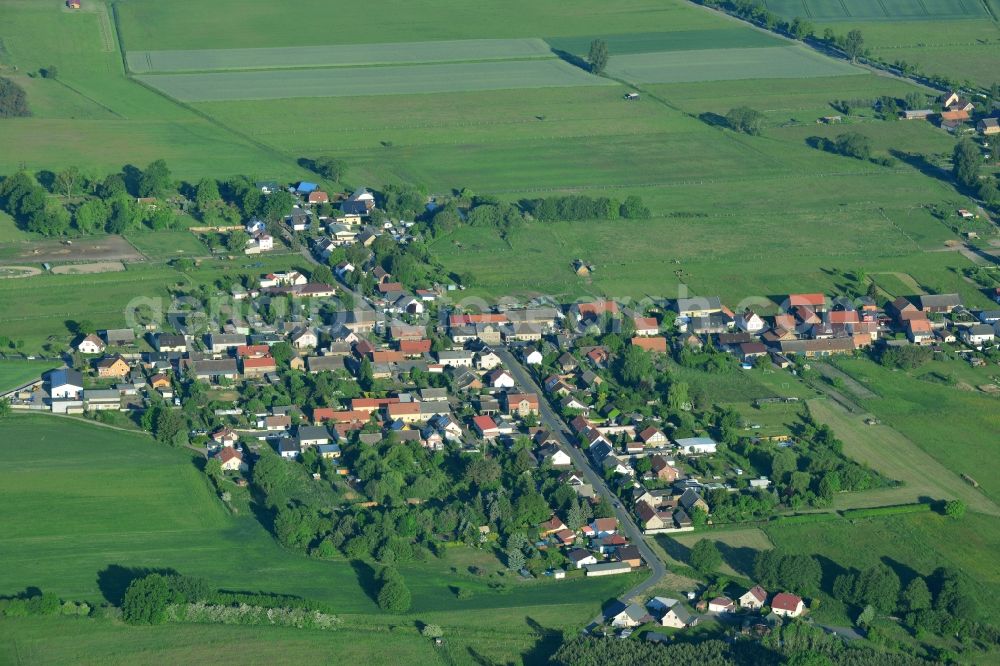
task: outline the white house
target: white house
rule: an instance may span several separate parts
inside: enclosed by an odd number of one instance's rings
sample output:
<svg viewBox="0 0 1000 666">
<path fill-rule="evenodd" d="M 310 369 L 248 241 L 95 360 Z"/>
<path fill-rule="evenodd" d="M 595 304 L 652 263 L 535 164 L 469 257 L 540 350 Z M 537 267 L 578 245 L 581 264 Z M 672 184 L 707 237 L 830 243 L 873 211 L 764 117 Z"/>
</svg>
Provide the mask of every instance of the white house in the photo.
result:
<svg viewBox="0 0 1000 666">
<path fill-rule="evenodd" d="M 77 346 L 77 350 L 82 354 L 97 354 L 103 352 L 106 346 L 102 340 L 97 335 L 91 334 L 85 337 Z"/>
<path fill-rule="evenodd" d="M 962 333 L 963 340 L 969 345 L 978 347 L 993 341 L 995 336 L 995 332 L 992 326 L 985 324 L 978 324 L 965 329 Z"/>
<path fill-rule="evenodd" d="M 479 369 L 486 370 L 491 370 L 501 365 L 503 360 L 494 352 L 491 350 L 487 349 L 479 353 L 476 360 L 476 364 Z"/>
<path fill-rule="evenodd" d="M 699 619 L 695 616 L 682 605 L 678 603 L 672 606 L 662 617 L 660 621 L 661 626 L 683 629 L 687 627 L 696 625 Z"/>
<path fill-rule="evenodd" d="M 772 601 L 771 606 L 773 612 L 778 616 L 796 617 L 800 616 L 804 611 L 804 604 L 802 599 L 796 595 L 783 592 L 776 595 Z"/>
<path fill-rule="evenodd" d="M 223 447 L 217 456 L 224 471 L 246 471 L 248 467 L 244 461 L 242 451 L 233 447 Z"/>
<path fill-rule="evenodd" d="M 758 333 L 764 329 L 766 325 L 763 319 L 751 310 L 749 309 L 737 315 L 735 322 L 736 326 L 741 330 L 753 334 Z"/>
<path fill-rule="evenodd" d="M 767 594 L 765 590 L 760 585 L 756 585 L 751 588 L 738 599 L 739 606 L 742 608 L 757 610 L 761 609 L 766 602 Z"/>
<path fill-rule="evenodd" d="M 644 608 L 638 604 L 633 603 L 611 617 L 611 626 L 618 628 L 628 628 L 640 626 L 649 615 Z"/>
<path fill-rule="evenodd" d="M 513 377 L 507 372 L 501 369 L 495 369 L 487 374 L 486 378 L 488 385 L 494 388 L 513 388 L 516 383 Z"/>
<path fill-rule="evenodd" d="M 538 365 L 542 364 L 544 357 L 542 353 L 536 348 L 533 347 L 528 349 L 524 355 L 524 360 L 527 365 Z"/>
<path fill-rule="evenodd" d="M 587 565 L 596 564 L 598 561 L 594 554 L 590 551 L 580 548 L 567 552 L 567 557 L 574 565 L 575 569 L 581 569 Z"/>
<path fill-rule="evenodd" d="M 734 612 L 735 608 L 733 601 L 727 597 L 721 596 L 713 599 L 709 602 L 708 607 L 709 612 L 722 613 Z"/>
<path fill-rule="evenodd" d="M 567 453 L 557 446 L 544 447 L 540 452 L 542 455 L 544 460 L 548 461 L 554 467 L 563 467 L 572 465 L 572 460 L 568 453 Z"/>
<path fill-rule="evenodd" d="M 317 335 L 311 330 L 306 328 L 295 331 L 290 338 L 291 343 L 296 349 L 315 348 L 318 343 Z"/>
<path fill-rule="evenodd" d="M 717 443 L 709 437 L 692 437 L 690 438 L 684 438 L 676 440 L 676 443 L 681 452 L 691 454 L 712 454 L 716 453 L 717 447 Z"/>
<path fill-rule="evenodd" d="M 458 367 L 472 367 L 474 356 L 472 352 L 462 350 L 458 351 L 444 351 L 438 352 L 438 359 L 441 364 L 445 366 Z"/>
<path fill-rule="evenodd" d="M 270 273 L 264 276 L 260 280 L 260 288 L 267 288 L 281 286 L 294 286 L 307 284 L 308 280 L 304 275 L 297 271 L 293 271 L 277 273 Z"/>
</svg>

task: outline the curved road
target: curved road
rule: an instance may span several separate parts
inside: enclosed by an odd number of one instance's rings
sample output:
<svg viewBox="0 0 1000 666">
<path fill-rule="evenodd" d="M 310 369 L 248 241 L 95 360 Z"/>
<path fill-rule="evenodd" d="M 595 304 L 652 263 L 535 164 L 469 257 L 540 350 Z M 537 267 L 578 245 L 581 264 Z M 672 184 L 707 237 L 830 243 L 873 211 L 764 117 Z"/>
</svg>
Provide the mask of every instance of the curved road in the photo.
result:
<svg viewBox="0 0 1000 666">
<path fill-rule="evenodd" d="M 611 502 L 622 530 L 632 544 L 637 546 L 643 559 L 651 571 L 650 577 L 621 595 L 618 599 L 627 605 L 629 599 L 642 594 L 661 581 L 666 572 L 665 564 L 646 542 L 642 533 L 628 510 L 609 489 L 602 476 L 592 467 L 588 458 L 582 450 L 570 442 L 568 436 L 569 428 L 559 415 L 554 411 L 530 373 L 508 349 L 497 347 L 493 350 L 501 357 L 505 366 L 525 391 L 534 392 L 539 396 L 540 421 L 560 442 L 572 459 L 575 466 L 600 495 L 608 498 Z M 605 619 L 603 614 L 594 619 L 595 624 L 603 623 Z"/>
</svg>

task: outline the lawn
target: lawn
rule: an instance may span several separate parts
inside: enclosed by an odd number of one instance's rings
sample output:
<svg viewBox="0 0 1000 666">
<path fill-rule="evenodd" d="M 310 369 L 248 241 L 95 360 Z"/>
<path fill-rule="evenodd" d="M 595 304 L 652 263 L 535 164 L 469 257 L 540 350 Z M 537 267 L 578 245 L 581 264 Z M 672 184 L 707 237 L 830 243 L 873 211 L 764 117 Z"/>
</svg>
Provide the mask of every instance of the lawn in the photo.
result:
<svg viewBox="0 0 1000 666">
<path fill-rule="evenodd" d="M 952 385 L 920 378 L 925 372 L 936 370 L 937 362 L 932 362 L 916 372 L 891 371 L 865 359 L 841 359 L 835 364 L 881 397 L 861 402 L 863 406 L 917 445 L 945 467 L 958 474 L 968 474 L 980 483 L 984 493 L 995 501 L 1000 497 L 1000 476 L 990 471 L 1000 469 L 1000 450 L 995 446 L 996 434 L 1000 429 L 1000 413 L 997 398 L 981 393 L 970 386 Z M 948 366 L 942 363 L 940 368 L 947 376 Z"/>
<path fill-rule="evenodd" d="M 741 48 L 674 51 L 618 55 L 611 56 L 607 69 L 610 76 L 638 84 L 716 81 L 720 80 L 823 77 L 865 73 L 860 68 L 823 56 L 804 46 L 778 46 L 763 48 Z"/>
<path fill-rule="evenodd" d="M 273 70 L 187 74 L 160 74 L 139 76 L 138 79 L 172 97 L 187 102 L 269 99 L 289 99 L 299 97 L 341 97 L 377 95 L 449 93 L 481 90 L 539 88 L 565 86 L 616 85 L 611 81 L 593 76 L 579 68 L 557 59 L 534 59 L 467 63 L 454 63 L 376 67 L 344 67 L 320 69 Z"/>
<path fill-rule="evenodd" d="M 128 51 L 127 56 L 128 69 L 134 73 L 173 72 L 245 69 L 257 69 L 371 65 L 514 59 L 538 57 L 550 58 L 555 57 L 545 41 L 535 38 L 523 39 L 490 39 L 378 44 L 363 44 L 261 48 L 174 50 L 170 51 Z"/>
<path fill-rule="evenodd" d="M 0 574 L 0 593 L 14 593 L 33 585 L 67 598 L 97 602 L 118 598 L 133 569 L 170 568 L 204 578 L 223 589 L 260 590 L 298 595 L 328 602 L 354 623 L 384 630 L 389 623 L 413 628 L 415 620 L 432 621 L 454 628 L 456 635 L 466 630 L 469 646 L 491 631 L 495 636 L 484 641 L 486 651 L 506 660 L 534 647 L 539 638 L 526 617 L 549 629 L 567 629 L 584 624 L 603 602 L 636 582 L 642 575 L 554 582 L 549 579 L 529 582 L 510 579 L 504 592 L 492 591 L 486 584 L 497 577 L 477 577 L 466 572 L 467 558 L 457 557 L 401 566 L 414 598 L 411 614 L 402 617 L 379 615 L 371 596 L 369 565 L 313 559 L 283 550 L 251 515 L 230 515 L 217 500 L 189 452 L 161 446 L 144 435 L 125 433 L 58 417 L 14 415 L 0 424 L 0 484 L 4 496 L 0 516 L 6 528 L 0 556 L 7 565 Z M 452 589 L 456 585 L 473 593 L 471 599 L 458 599 Z M 509 617 L 507 629 L 497 629 L 489 618 Z M 32 447 L 16 446 L 15 442 L 33 441 Z"/>
<path fill-rule="evenodd" d="M 53 368 L 58 367 L 59 363 L 48 361 L 15 360 L 3 359 L 0 363 L 0 392 L 16 388 L 28 382 L 39 378 L 41 374 Z"/>
<path fill-rule="evenodd" d="M 723 557 L 723 565 L 720 570 L 727 575 L 752 577 L 753 559 L 757 552 L 770 549 L 772 545 L 768 535 L 759 528 L 747 528 L 730 530 L 708 530 L 674 536 L 656 536 L 657 540 L 674 559 L 684 564 L 688 564 L 691 548 L 703 539 L 714 541 Z"/>
<path fill-rule="evenodd" d="M 159 231 L 157 232 L 144 232 L 129 234 L 128 239 L 138 250 L 151 259 L 168 259 L 180 256 L 202 257 L 210 254 L 208 249 L 195 234 L 187 231 Z"/>
</svg>

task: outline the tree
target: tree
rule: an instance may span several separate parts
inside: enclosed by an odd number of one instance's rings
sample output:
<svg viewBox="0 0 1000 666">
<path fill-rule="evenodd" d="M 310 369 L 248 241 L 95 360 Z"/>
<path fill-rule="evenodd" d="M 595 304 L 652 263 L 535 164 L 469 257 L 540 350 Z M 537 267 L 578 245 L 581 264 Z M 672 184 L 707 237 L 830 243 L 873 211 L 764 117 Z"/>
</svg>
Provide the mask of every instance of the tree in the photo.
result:
<svg viewBox="0 0 1000 666">
<path fill-rule="evenodd" d="M 736 131 L 752 135 L 759 135 L 762 130 L 765 117 L 763 113 L 746 106 L 741 106 L 731 109 L 726 116 L 726 120 L 731 129 Z"/>
<path fill-rule="evenodd" d="M 953 151 L 953 174 L 957 182 L 965 187 L 977 187 L 980 177 L 980 165 L 982 160 L 977 147 L 970 139 L 964 138 L 956 145 Z"/>
<path fill-rule="evenodd" d="M 314 269 L 310 277 L 310 281 L 318 283 L 331 284 L 334 282 L 334 277 L 330 268 L 325 265 L 320 265 Z"/>
<path fill-rule="evenodd" d="M 906 611 L 913 612 L 922 611 L 930 608 L 932 603 L 932 596 L 925 580 L 921 577 L 915 577 L 907 586 L 901 594 L 901 604 Z"/>
<path fill-rule="evenodd" d="M 411 594 L 403 578 L 399 572 L 391 568 L 385 568 L 380 576 L 381 587 L 377 596 L 377 602 L 380 608 L 390 612 L 399 613 L 407 611 L 411 605 Z"/>
<path fill-rule="evenodd" d="M 443 636 L 443 632 L 442 628 L 438 625 L 434 624 L 425 624 L 421 630 L 421 635 L 428 638 L 439 638 Z"/>
<path fill-rule="evenodd" d="M 81 179 L 81 175 L 79 170 L 76 166 L 71 166 L 59 172 L 55 178 L 54 184 L 65 197 L 70 198 L 74 195 L 75 190 Z"/>
<path fill-rule="evenodd" d="M 86 201 L 77 208 L 74 213 L 74 224 L 79 231 L 89 234 L 98 232 L 104 228 L 108 220 L 110 214 L 110 210 L 108 206 L 103 200 L 94 198 Z"/>
<path fill-rule="evenodd" d="M 167 193 L 171 187 L 171 183 L 170 172 L 164 159 L 152 161 L 142 173 L 139 180 L 139 196 L 144 197 L 156 197 L 161 196 Z"/>
<path fill-rule="evenodd" d="M 340 160 L 326 156 L 328 157 L 320 157 L 312 160 L 312 169 L 325 178 L 332 181 L 339 181 L 341 177 L 346 169 L 345 163 Z"/>
<path fill-rule="evenodd" d="M 901 585 L 898 575 L 882 562 L 860 573 L 855 584 L 855 598 L 858 602 L 868 604 L 885 613 L 890 613 L 895 610 L 900 594 Z"/>
<path fill-rule="evenodd" d="M 195 198 L 195 202 L 203 216 L 211 206 L 221 203 L 221 197 L 218 186 L 218 182 L 214 179 L 210 178 L 205 178 L 200 181 L 197 187 Z"/>
<path fill-rule="evenodd" d="M 7 117 L 24 117 L 32 115 L 27 104 L 27 99 L 25 91 L 17 84 L 11 80 L 6 78 L 0 77 L 0 118 Z"/>
<path fill-rule="evenodd" d="M 850 132 L 837 136 L 834 142 L 834 151 L 840 154 L 847 156 L 865 160 L 869 159 L 871 155 L 871 140 L 866 136 L 856 132 Z"/>
<path fill-rule="evenodd" d="M 967 508 L 964 502 L 960 500 L 950 500 L 945 505 L 945 514 L 955 518 L 961 518 L 966 512 Z"/>
<path fill-rule="evenodd" d="M 9 398 L 0 399 L 0 418 L 4 418 L 10 415 L 11 411 L 11 404 Z"/>
<path fill-rule="evenodd" d="M 864 41 L 863 36 L 860 30 L 855 29 L 848 32 L 844 41 L 843 47 L 844 51 L 853 62 L 863 53 L 864 47 Z"/>
<path fill-rule="evenodd" d="M 722 557 L 715 542 L 708 539 L 702 539 L 695 544 L 690 553 L 690 564 L 699 571 L 706 574 L 714 572 L 722 563 Z"/>
<path fill-rule="evenodd" d="M 591 43 L 587 61 L 589 63 L 591 72 L 598 75 L 603 73 L 607 65 L 609 57 L 608 48 L 606 42 L 600 39 L 594 39 Z"/>
<path fill-rule="evenodd" d="M 39 71 L 43 78 L 49 79 L 53 79 L 53 80 L 58 78 L 58 68 L 54 65 L 50 65 L 40 69 Z"/>
<path fill-rule="evenodd" d="M 244 230 L 235 230 L 228 233 L 226 240 L 226 248 L 232 252 L 242 252 L 249 241 L 249 236 Z"/>
<path fill-rule="evenodd" d="M 136 625 L 144 624 L 148 625 L 161 623 L 165 620 L 166 608 L 169 598 L 169 587 L 163 576 L 154 573 L 132 581 L 126 591 L 122 607 L 122 617 L 126 623 Z"/>
<path fill-rule="evenodd" d="M 636 195 L 629 195 L 619 207 L 619 214 L 622 218 L 631 219 L 647 219 L 651 216 L 651 212 L 640 197 Z"/>
<path fill-rule="evenodd" d="M 519 549 L 511 549 L 509 547 L 505 554 L 506 556 L 507 566 L 510 571 L 518 571 L 525 566 L 526 559 L 524 553 Z"/>
<path fill-rule="evenodd" d="M 789 25 L 788 30 L 789 34 L 796 39 L 803 39 L 814 34 L 815 30 L 814 26 L 809 22 L 798 17 L 795 17 Z"/>
</svg>

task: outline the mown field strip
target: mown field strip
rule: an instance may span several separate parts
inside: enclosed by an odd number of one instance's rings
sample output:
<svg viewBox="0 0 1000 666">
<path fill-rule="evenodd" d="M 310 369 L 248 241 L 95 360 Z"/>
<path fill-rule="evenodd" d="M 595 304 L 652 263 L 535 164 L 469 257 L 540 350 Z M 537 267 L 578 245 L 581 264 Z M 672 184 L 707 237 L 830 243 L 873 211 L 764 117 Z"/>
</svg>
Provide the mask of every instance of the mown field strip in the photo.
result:
<svg viewBox="0 0 1000 666">
<path fill-rule="evenodd" d="M 719 28 L 683 30 L 668 32 L 634 32 L 622 34 L 601 34 L 545 38 L 549 45 L 554 49 L 578 55 L 586 55 L 593 39 L 603 39 L 608 46 L 609 52 L 615 55 L 668 51 L 701 50 L 710 45 L 716 48 L 736 48 L 769 47 L 787 45 L 786 41 L 762 31 L 751 30 L 741 27 Z"/>
<path fill-rule="evenodd" d="M 534 38 L 518 39 L 490 39 L 364 44 L 346 44 L 292 47 L 144 51 L 128 51 L 127 58 L 129 69 L 138 74 L 165 72 L 274 69 L 280 68 L 362 66 L 370 65 L 428 63 L 544 57 L 555 57 L 546 41 Z"/>
<path fill-rule="evenodd" d="M 681 83 L 758 78 L 806 78 L 867 73 L 863 69 L 820 55 L 805 47 L 789 46 L 768 48 L 715 49 L 693 51 L 665 52 L 612 56 L 607 68 L 608 75 L 636 83 Z"/>
<path fill-rule="evenodd" d="M 185 102 L 322 97 L 462 92 L 467 91 L 574 86 L 618 85 L 612 81 L 594 76 L 559 59 L 428 65 L 316 69 L 300 70 L 147 75 L 138 78 L 168 95 Z"/>
<path fill-rule="evenodd" d="M 872 21 L 962 19 L 987 17 L 987 13 L 983 4 L 977 0 L 883 0 L 879 2 L 872 0 L 765 0 L 766 7 L 771 11 L 788 18 L 801 17 L 817 21 L 865 20 Z"/>
</svg>

